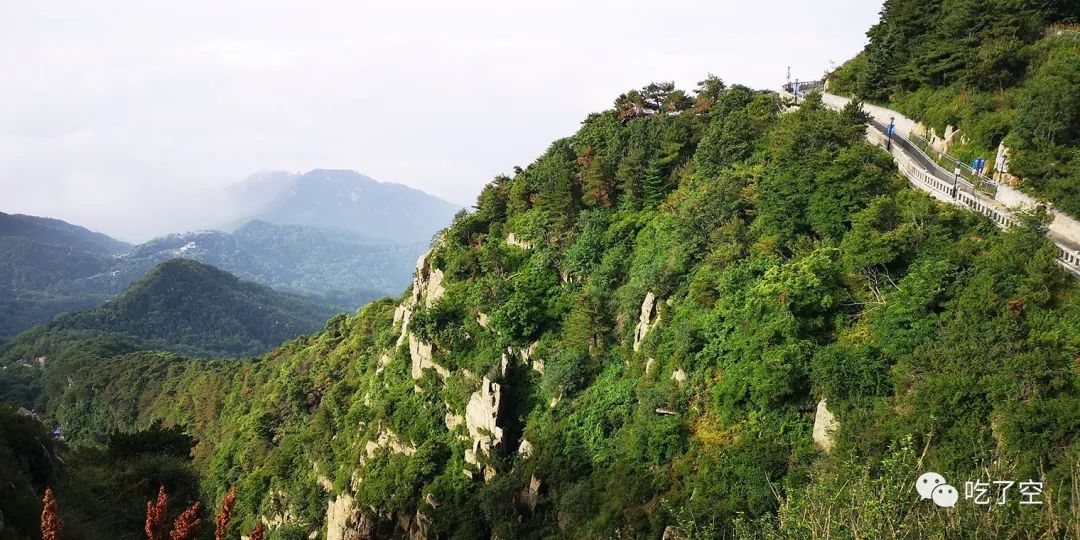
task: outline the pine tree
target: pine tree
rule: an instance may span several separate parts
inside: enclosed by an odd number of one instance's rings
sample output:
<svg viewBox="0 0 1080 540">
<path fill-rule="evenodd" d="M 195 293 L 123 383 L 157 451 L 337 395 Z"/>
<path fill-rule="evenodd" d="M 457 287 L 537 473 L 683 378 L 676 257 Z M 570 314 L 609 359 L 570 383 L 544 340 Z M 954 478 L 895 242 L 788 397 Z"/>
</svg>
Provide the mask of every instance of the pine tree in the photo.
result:
<svg viewBox="0 0 1080 540">
<path fill-rule="evenodd" d="M 196 517 L 198 511 L 201 505 L 201 502 L 196 502 L 177 517 L 174 523 L 170 536 L 171 540 L 194 540 L 198 528 L 202 520 Z"/>
<path fill-rule="evenodd" d="M 232 517 L 236 496 L 235 488 L 232 488 L 225 496 L 222 501 L 218 515 L 216 519 L 215 532 L 215 540 L 226 540 L 227 530 Z"/>
<path fill-rule="evenodd" d="M 40 532 L 43 540 L 59 540 L 62 531 L 64 527 L 64 523 L 59 517 L 56 502 L 51 488 L 47 488 L 44 495 L 43 502 L 43 510 L 41 516 Z"/>
<path fill-rule="evenodd" d="M 159 489 L 158 495 L 156 501 L 147 501 L 147 509 L 144 530 L 147 535 L 148 540 L 164 540 L 164 529 L 167 511 L 168 499 L 163 484 Z"/>
<path fill-rule="evenodd" d="M 583 203 L 588 206 L 599 206 L 609 208 L 614 205 L 615 195 L 615 187 L 613 182 L 606 176 L 602 159 L 590 145 L 583 149 L 577 161 L 581 169 L 582 199 Z"/>
<path fill-rule="evenodd" d="M 645 174 L 644 185 L 644 200 L 647 207 L 654 208 L 660 204 L 665 196 L 666 188 L 666 180 L 663 168 L 661 164 L 661 160 L 655 158 L 650 160 Z"/>
<path fill-rule="evenodd" d="M 632 210 L 640 209 L 644 199 L 642 191 L 642 180 L 645 173 L 646 157 L 645 152 L 639 147 L 633 147 L 620 162 L 616 172 L 616 177 L 619 186 L 620 200 L 621 205 Z"/>
</svg>

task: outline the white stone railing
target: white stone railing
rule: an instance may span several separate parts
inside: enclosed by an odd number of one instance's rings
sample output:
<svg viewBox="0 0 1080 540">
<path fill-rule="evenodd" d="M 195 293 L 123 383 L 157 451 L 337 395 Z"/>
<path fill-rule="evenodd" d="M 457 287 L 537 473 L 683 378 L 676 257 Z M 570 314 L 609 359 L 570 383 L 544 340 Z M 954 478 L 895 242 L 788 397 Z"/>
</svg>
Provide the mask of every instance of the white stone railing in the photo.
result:
<svg viewBox="0 0 1080 540">
<path fill-rule="evenodd" d="M 867 128 L 866 136 L 868 141 L 879 147 L 891 146 L 890 152 L 899 169 L 912 184 L 941 201 L 965 207 L 989 217 L 998 227 L 1007 228 L 1013 221 L 1012 213 L 1017 209 L 1045 204 L 1004 185 L 999 185 L 993 195 L 981 192 L 968 182 L 957 175 L 950 178 L 948 174 L 934 173 L 931 169 L 940 167 L 927 155 L 916 156 L 923 152 L 906 138 L 913 122 L 898 113 L 878 106 L 864 105 L 864 110 L 870 114 L 874 120 Z M 1046 236 L 1058 247 L 1058 262 L 1075 276 L 1080 277 L 1080 223 L 1064 214 L 1050 210 L 1053 218 Z M 887 136 L 875 124 L 890 116 L 896 119 L 897 128 L 892 138 L 893 144 L 887 145 Z M 848 98 L 824 93 L 822 102 L 828 107 L 837 110 L 841 109 L 847 104 Z M 781 90 L 781 96 L 792 98 L 791 94 Z"/>
</svg>

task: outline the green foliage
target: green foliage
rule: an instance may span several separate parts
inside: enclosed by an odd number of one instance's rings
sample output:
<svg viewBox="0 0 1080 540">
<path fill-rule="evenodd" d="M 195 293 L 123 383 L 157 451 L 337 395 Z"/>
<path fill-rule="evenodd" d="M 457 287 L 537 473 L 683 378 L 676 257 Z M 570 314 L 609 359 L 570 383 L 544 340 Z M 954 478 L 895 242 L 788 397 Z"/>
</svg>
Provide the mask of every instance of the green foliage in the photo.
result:
<svg viewBox="0 0 1080 540">
<path fill-rule="evenodd" d="M 185 259 L 173 259 L 156 267 L 114 301 L 100 307 L 60 316 L 48 328 L 59 330 L 93 330 L 130 336 L 151 347 L 198 355 L 240 356 L 262 352 L 300 334 L 315 331 L 334 313 L 332 309 L 297 296 L 276 292 L 268 287 L 245 281 L 213 267 Z"/>
<path fill-rule="evenodd" d="M 1003 140 L 1014 150 L 1008 172 L 1022 179 L 1021 188 L 1050 201 L 1070 215 L 1080 215 L 1080 168 L 1077 147 L 1080 137 L 1080 40 L 1075 39 L 1075 30 L 1061 24 L 1076 21 L 1076 8 L 1067 2 L 1027 2 L 1016 0 L 978 2 L 971 0 L 891 0 L 885 3 L 880 22 L 869 31 L 870 42 L 863 52 L 830 74 L 831 91 L 857 96 L 888 105 L 942 133 L 949 124 L 960 129 L 962 137 L 949 151 L 964 162 L 977 157 L 992 158 Z"/>
<path fill-rule="evenodd" d="M 29 538 L 37 534 L 42 505 L 41 498 L 45 488 L 54 483 L 60 464 L 53 441 L 40 421 L 9 406 L 0 404 L 0 514 L 5 518 L 0 530 L 0 538 L 7 539 Z"/>
<path fill-rule="evenodd" d="M 445 272 L 441 299 L 419 290 L 400 299 L 412 319 L 405 328 L 394 322 L 395 302 L 381 300 L 256 359 L 227 362 L 155 353 L 97 335 L 42 331 L 10 345 L 5 360 L 23 370 L 8 387 L 14 395 L 41 392 L 33 401 L 75 440 L 101 444 L 109 430 L 184 425 L 198 441 L 191 452 L 206 494 L 214 501 L 237 485 L 237 522 L 246 528 L 262 517 L 281 516 L 289 524 L 273 534 L 323 531 L 328 502 L 348 493 L 374 535 L 393 536 L 422 521 L 431 533 L 448 537 L 544 538 L 661 537 L 670 526 L 680 535 L 779 537 L 961 536 L 981 518 L 971 513 L 952 521 L 913 507 L 909 487 L 919 465 L 957 479 L 977 477 L 987 469 L 1045 481 L 1055 489 L 1053 512 L 1006 510 L 989 530 L 994 537 L 1067 536 L 1076 516 L 1073 481 L 1079 442 L 1080 287 L 1056 265 L 1054 248 L 1042 236 L 1046 215 L 1026 216 L 1004 233 L 976 213 L 938 203 L 903 183 L 886 154 L 865 143 L 863 117 L 854 106 L 837 113 L 811 97 L 797 110 L 780 116 L 775 97 L 709 80 L 693 100 L 664 83 L 626 93 L 611 110 L 589 116 L 578 133 L 557 142 L 533 164 L 484 188 L 475 213 L 463 213 L 435 243 L 431 263 Z M 492 431 L 477 424 L 483 379 L 500 386 L 497 425 L 503 441 L 487 453 L 471 436 Z M 815 411 L 822 397 L 840 422 L 832 453 L 818 452 L 811 437 Z M 423 345 L 432 345 L 432 361 L 450 374 L 427 368 L 413 378 Z M 947 55 L 919 61 L 945 64 L 972 59 Z M 650 292 L 657 301 L 642 317 L 642 301 Z M 44 367 L 18 360 L 46 355 Z M 527 247 L 505 241 L 511 230 Z"/>
</svg>

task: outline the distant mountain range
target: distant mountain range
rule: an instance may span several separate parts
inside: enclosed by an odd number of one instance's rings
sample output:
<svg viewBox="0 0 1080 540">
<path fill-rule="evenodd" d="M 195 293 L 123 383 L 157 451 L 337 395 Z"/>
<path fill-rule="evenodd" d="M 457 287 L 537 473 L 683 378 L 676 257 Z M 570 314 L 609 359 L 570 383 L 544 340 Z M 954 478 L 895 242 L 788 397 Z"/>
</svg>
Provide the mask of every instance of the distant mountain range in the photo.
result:
<svg viewBox="0 0 1080 540">
<path fill-rule="evenodd" d="M 354 308 L 381 295 L 399 290 L 409 282 L 414 261 L 425 248 L 425 243 L 399 244 L 368 240 L 352 232 L 294 225 L 279 225 L 261 221 L 251 221 L 231 233 L 216 231 L 199 231 L 168 235 L 134 247 L 128 254 L 116 260 L 109 271 L 89 276 L 74 286 L 84 291 L 104 293 L 119 290 L 143 275 L 153 266 L 168 259 L 182 257 L 210 264 L 244 279 L 255 281 L 285 291 L 326 296 L 339 305 Z"/>
<path fill-rule="evenodd" d="M 177 257 L 196 260 L 281 291 L 305 295 L 333 309 L 352 310 L 377 297 L 398 292 L 409 283 L 413 266 L 436 232 L 448 224 L 460 207 L 406 186 L 376 181 L 350 170 L 314 170 L 308 173 L 260 172 L 229 188 L 225 196 L 238 217 L 226 231 L 210 230 L 172 234 L 135 246 L 57 219 L 0 213 L 0 339 L 53 319 L 57 314 L 95 307 L 114 297 L 159 263 Z"/>
<path fill-rule="evenodd" d="M 262 353 L 291 338 L 318 330 L 337 310 L 297 295 L 278 292 L 266 286 L 243 280 L 212 266 L 188 259 L 171 259 L 154 267 L 115 299 L 92 309 L 60 315 L 48 326 L 50 330 L 91 330 L 131 337 L 146 347 L 199 356 L 242 356 Z"/>
<path fill-rule="evenodd" d="M 254 201 L 255 208 L 247 218 L 282 224 L 292 224 L 352 231 L 371 239 L 408 243 L 428 243 L 435 232 L 447 226 L 461 207 L 418 190 L 399 184 L 380 182 L 354 171 L 317 169 L 301 175 L 292 175 L 282 172 L 264 172 L 254 175 L 232 189 L 230 195 L 242 209 L 245 201 Z"/>
<path fill-rule="evenodd" d="M 70 224 L 61 220 L 0 212 L 0 237 L 9 238 L 22 238 L 58 248 L 63 248 L 102 255 L 117 255 L 125 253 L 132 248 L 131 244 L 114 239 L 104 234 L 91 231 L 83 227 Z"/>
</svg>

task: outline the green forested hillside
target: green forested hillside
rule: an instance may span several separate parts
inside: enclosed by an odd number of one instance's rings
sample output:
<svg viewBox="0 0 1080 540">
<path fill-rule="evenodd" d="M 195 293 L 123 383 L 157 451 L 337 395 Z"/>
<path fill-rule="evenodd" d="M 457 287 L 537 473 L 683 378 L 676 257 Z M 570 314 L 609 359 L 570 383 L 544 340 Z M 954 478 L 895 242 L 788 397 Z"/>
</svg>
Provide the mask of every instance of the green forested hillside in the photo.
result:
<svg viewBox="0 0 1080 540">
<path fill-rule="evenodd" d="M 407 285 L 416 257 L 426 249 L 426 242 L 397 243 L 385 240 L 374 240 L 346 230 L 248 221 L 232 232 L 200 231 L 167 235 L 133 247 L 62 221 L 0 213 L 0 338 L 6 338 L 37 325 L 45 324 L 61 313 L 96 307 L 119 294 L 158 264 L 178 257 L 196 260 L 281 291 L 317 297 L 319 302 L 350 311 L 384 294 L 395 294 Z M 313 198 L 319 190 L 318 184 L 300 192 Z"/>
<path fill-rule="evenodd" d="M 0 237 L 29 239 L 43 244 L 103 255 L 121 255 L 132 247 L 125 242 L 114 239 L 104 234 L 91 231 L 85 228 L 70 224 L 60 220 L 19 214 L 7 214 L 0 211 Z"/>
<path fill-rule="evenodd" d="M 79 280 L 106 272 L 115 261 L 115 257 L 128 250 L 129 245 L 106 236 L 59 220 L 0 212 L 0 338 L 12 336 L 20 331 L 49 321 L 58 313 L 88 308 L 104 302 L 106 295 L 90 291 L 68 290 L 69 285 Z"/>
<path fill-rule="evenodd" d="M 198 441 L 193 454 L 207 506 L 214 507 L 231 485 L 238 489 L 234 536 L 267 518 L 273 538 L 386 537 L 405 533 L 452 538 L 711 538 L 872 538 L 1077 536 L 1080 451 L 1080 288 L 1055 262 L 1055 247 L 1043 238 L 1044 216 L 1032 215 L 1005 232 L 975 213 L 939 203 L 906 185 L 886 153 L 864 142 L 864 119 L 856 107 L 832 113 L 813 97 L 786 115 L 777 96 L 709 79 L 692 94 L 658 83 L 620 96 L 613 108 L 587 117 L 576 134 L 555 142 L 532 165 L 491 182 L 480 195 L 474 212 L 458 216 L 419 265 L 417 279 L 400 301 L 378 300 L 256 360 L 227 363 L 106 347 L 44 351 L 24 347 L 19 358 L 47 357 L 41 367 L 23 366 L 45 383 L 37 403 L 77 441 L 93 442 L 109 429 L 136 429 L 158 420 L 185 426 Z M 951 480 L 1042 480 L 1045 505 L 983 508 L 962 500 L 954 509 L 939 509 L 913 492 L 915 477 L 931 469 Z M 833 434 L 814 443 L 813 425 L 831 413 L 839 424 Z"/>
<path fill-rule="evenodd" d="M 240 280 L 235 276 L 208 265 L 185 259 L 173 259 L 157 265 L 114 300 L 95 308 L 62 315 L 47 326 L 49 331 L 87 330 L 131 336 L 147 347 L 203 356 L 240 356 L 261 353 L 293 337 L 319 329 L 336 310 L 301 297 L 277 292 L 265 286 Z M 13 339 L 16 343 L 28 338 L 20 336 Z M 28 333 L 34 337 L 38 332 L 32 330 Z"/>
<path fill-rule="evenodd" d="M 970 0 L 887 0 L 879 23 L 868 31 L 870 41 L 865 50 L 830 76 L 832 92 L 857 95 L 874 102 L 887 104 L 943 133 L 947 125 L 957 126 L 966 139 L 949 150 L 965 161 L 981 156 L 993 164 L 997 149 L 1002 141 L 1014 151 L 1008 172 L 1023 179 L 1021 187 L 1050 201 L 1076 218 L 1080 213 L 1080 101 L 1080 3 L 1069 0 L 1032 1 L 1026 0 L 997 0 L 989 2 Z"/>
</svg>

